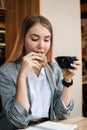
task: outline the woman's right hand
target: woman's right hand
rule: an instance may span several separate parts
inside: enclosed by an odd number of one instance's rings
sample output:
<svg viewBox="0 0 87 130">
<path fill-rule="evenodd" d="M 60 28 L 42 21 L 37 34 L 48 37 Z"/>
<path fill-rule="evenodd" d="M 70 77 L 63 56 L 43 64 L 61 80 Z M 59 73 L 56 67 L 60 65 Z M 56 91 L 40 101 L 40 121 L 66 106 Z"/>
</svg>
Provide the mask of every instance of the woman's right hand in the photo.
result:
<svg viewBox="0 0 87 130">
<path fill-rule="evenodd" d="M 38 61 L 39 60 L 43 61 L 42 60 L 42 59 L 39 54 L 40 53 L 31 52 L 29 53 L 23 57 L 22 63 L 19 71 L 19 75 L 25 77 L 23 76 L 27 77 L 28 76 L 31 69 L 31 68 L 35 68 L 40 69 L 41 67 Z"/>
</svg>

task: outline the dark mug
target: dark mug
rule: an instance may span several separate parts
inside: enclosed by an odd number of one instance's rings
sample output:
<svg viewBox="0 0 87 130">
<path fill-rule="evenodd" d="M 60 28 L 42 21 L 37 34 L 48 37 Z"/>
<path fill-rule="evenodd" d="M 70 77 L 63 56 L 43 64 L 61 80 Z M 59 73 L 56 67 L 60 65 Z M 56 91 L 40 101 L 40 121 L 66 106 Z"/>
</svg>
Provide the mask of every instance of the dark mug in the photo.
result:
<svg viewBox="0 0 87 130">
<path fill-rule="evenodd" d="M 58 56 L 56 57 L 55 58 L 56 62 L 57 62 L 61 69 L 74 69 L 70 66 L 71 62 L 73 64 L 76 59 L 76 56 Z"/>
</svg>

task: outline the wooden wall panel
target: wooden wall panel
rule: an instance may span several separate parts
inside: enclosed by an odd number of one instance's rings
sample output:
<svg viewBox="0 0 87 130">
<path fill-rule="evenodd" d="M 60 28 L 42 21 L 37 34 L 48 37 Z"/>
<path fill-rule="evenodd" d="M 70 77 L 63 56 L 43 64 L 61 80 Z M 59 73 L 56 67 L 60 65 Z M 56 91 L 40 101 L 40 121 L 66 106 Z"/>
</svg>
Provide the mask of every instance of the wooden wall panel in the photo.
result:
<svg viewBox="0 0 87 130">
<path fill-rule="evenodd" d="M 23 20 L 27 15 L 36 14 L 40 14 L 39 4 L 39 0 L 5 0 L 6 14 L 5 18 L 6 20 L 6 58 L 7 60 L 10 55 L 12 51 L 14 44 L 18 29 Z"/>
</svg>

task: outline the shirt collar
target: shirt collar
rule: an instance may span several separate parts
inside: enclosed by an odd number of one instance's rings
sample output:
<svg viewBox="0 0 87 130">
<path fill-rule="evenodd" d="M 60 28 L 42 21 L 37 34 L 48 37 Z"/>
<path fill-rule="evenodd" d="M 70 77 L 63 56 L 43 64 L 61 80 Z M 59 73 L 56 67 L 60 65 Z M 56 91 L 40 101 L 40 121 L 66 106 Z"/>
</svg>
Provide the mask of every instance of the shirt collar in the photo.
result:
<svg viewBox="0 0 87 130">
<path fill-rule="evenodd" d="M 45 71 L 44 67 L 42 67 L 40 73 L 39 77 L 41 75 L 45 76 L 43 75 L 45 75 Z M 33 76 L 37 77 L 36 74 L 35 74 L 33 69 L 32 68 L 30 74 L 31 76 L 29 77 L 33 77 Z"/>
<path fill-rule="evenodd" d="M 40 75 L 41 74 L 45 75 L 45 70 L 43 66 L 41 69 Z"/>
</svg>

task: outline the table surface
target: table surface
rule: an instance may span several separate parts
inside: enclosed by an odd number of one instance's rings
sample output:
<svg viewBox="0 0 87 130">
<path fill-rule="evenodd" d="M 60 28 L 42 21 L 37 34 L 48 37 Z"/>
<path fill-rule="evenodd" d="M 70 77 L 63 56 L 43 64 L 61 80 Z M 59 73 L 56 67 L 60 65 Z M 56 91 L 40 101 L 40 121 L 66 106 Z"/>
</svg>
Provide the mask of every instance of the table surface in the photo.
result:
<svg viewBox="0 0 87 130">
<path fill-rule="evenodd" d="M 85 117 L 74 116 L 70 117 L 64 120 L 58 120 L 56 119 L 52 121 L 57 122 L 65 124 L 77 124 L 77 128 L 73 129 L 76 130 L 87 130 L 87 118 Z M 22 128 L 21 130 L 23 130 Z M 20 130 L 20 129 L 19 128 L 19 130 Z"/>
<path fill-rule="evenodd" d="M 87 118 L 85 117 L 81 117 L 77 116 L 75 117 L 71 117 L 67 119 L 63 120 L 55 120 L 55 122 L 60 122 L 66 124 L 77 124 L 78 127 L 74 130 L 87 130 Z"/>
</svg>

